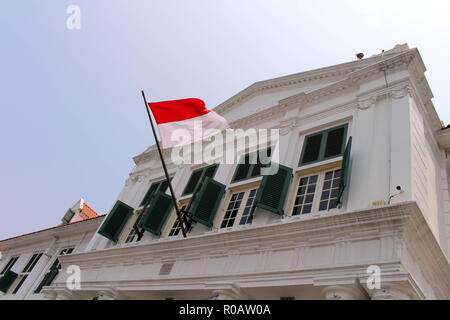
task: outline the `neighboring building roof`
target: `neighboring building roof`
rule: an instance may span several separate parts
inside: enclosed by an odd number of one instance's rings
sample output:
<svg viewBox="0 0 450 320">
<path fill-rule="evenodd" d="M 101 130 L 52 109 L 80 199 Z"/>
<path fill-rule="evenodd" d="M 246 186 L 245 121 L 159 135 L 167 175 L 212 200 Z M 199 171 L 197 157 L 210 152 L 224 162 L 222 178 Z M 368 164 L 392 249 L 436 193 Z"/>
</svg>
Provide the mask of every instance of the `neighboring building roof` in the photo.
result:
<svg viewBox="0 0 450 320">
<path fill-rule="evenodd" d="M 83 206 L 83 208 L 81 210 L 81 214 L 87 219 L 89 219 L 94 218 L 99 216 L 99 214 L 94 211 L 91 207 L 86 204 L 88 203 L 84 203 Z"/>
<path fill-rule="evenodd" d="M 69 210 L 73 210 L 73 215 L 70 219 L 69 223 L 64 222 L 60 225 L 32 232 L 9 238 L 0 240 L 0 244 L 5 242 L 9 240 L 16 239 L 55 229 L 77 224 L 105 216 L 106 215 L 100 215 L 93 209 L 81 198 L 81 199 L 77 201 L 73 207 Z"/>
<path fill-rule="evenodd" d="M 43 232 L 50 230 L 59 228 L 84 222 L 95 219 L 100 218 L 106 216 L 106 214 L 102 214 L 104 215 L 98 215 L 95 217 L 89 218 L 82 220 L 74 222 L 72 222 L 68 224 L 63 224 L 56 226 L 28 233 L 13 237 L 0 240 L 0 243 L 3 242 L 14 239 L 31 235 L 38 233 Z"/>
</svg>

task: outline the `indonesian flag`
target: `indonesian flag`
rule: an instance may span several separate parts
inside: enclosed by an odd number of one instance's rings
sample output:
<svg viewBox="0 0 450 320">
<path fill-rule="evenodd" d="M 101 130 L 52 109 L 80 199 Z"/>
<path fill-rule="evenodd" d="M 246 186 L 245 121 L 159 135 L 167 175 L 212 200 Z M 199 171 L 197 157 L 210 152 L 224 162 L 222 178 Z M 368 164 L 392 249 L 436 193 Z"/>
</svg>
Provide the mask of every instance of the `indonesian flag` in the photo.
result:
<svg viewBox="0 0 450 320">
<path fill-rule="evenodd" d="M 193 142 L 210 136 L 228 128 L 229 127 L 225 119 L 213 111 L 207 109 L 203 100 L 195 98 L 184 99 L 158 102 L 148 103 L 151 110 L 157 123 L 161 137 L 163 148 L 167 148 Z"/>
</svg>

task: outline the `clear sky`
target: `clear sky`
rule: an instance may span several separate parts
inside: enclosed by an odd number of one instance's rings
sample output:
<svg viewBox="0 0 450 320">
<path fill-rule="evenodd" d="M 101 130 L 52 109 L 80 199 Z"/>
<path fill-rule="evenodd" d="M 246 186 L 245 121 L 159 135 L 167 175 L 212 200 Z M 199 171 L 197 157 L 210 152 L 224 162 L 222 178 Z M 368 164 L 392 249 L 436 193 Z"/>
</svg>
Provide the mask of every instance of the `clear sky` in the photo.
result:
<svg viewBox="0 0 450 320">
<path fill-rule="evenodd" d="M 154 0 L 150 1 L 74 0 L 56 0 L 36 1 L 5 1 L 0 8 L 0 102 L 1 109 L 0 156 L 0 239 L 57 225 L 66 211 L 81 197 L 99 213 L 109 212 L 134 165 L 132 158 L 154 142 L 140 92 L 144 88 L 149 100 L 165 100 L 192 97 L 202 98 L 210 109 L 257 81 L 355 60 L 355 53 L 363 52 L 367 57 L 402 42 L 418 48 L 428 70 L 426 75 L 434 95 L 433 102 L 440 117 L 447 125 L 450 121 L 450 94 L 448 78 L 450 74 L 450 32 L 450 1 L 382 1 L 289 1 L 285 0 L 263 1 Z M 81 30 L 70 30 L 66 27 L 67 7 L 73 3 L 81 8 Z"/>
</svg>

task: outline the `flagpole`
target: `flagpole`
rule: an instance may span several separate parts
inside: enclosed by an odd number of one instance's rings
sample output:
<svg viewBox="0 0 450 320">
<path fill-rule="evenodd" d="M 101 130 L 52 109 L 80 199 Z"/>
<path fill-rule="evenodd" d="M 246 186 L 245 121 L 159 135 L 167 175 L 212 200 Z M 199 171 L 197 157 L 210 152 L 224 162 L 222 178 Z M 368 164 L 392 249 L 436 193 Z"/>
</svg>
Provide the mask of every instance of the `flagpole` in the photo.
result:
<svg viewBox="0 0 450 320">
<path fill-rule="evenodd" d="M 183 221 L 177 202 L 175 195 L 165 163 L 161 149 L 156 134 L 155 128 L 152 120 L 151 117 L 148 104 L 143 89 L 141 92 L 144 100 L 148 116 L 152 129 L 153 134 L 156 142 L 157 147 L 162 164 L 168 184 L 174 205 L 181 229 L 184 238 L 185 236 L 186 238 L 186 232 Z"/>
</svg>

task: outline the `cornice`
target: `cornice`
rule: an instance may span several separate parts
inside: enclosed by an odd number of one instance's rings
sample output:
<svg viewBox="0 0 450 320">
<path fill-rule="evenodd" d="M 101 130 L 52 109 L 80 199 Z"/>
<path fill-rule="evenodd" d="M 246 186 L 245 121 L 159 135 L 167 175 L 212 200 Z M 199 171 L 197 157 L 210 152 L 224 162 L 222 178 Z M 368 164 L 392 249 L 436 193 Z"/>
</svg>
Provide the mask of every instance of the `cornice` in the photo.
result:
<svg viewBox="0 0 450 320">
<path fill-rule="evenodd" d="M 429 286 L 437 292 L 438 299 L 448 299 L 450 296 L 450 267 L 449 262 L 435 238 L 417 204 L 414 202 L 411 206 L 411 212 L 410 217 L 406 222 L 405 229 L 403 233 L 403 241 L 408 251 L 412 258 L 418 265 L 428 266 L 421 268 L 421 271 Z"/>
<path fill-rule="evenodd" d="M 296 250 L 306 246 L 310 247 L 382 238 L 391 239 L 394 250 L 383 258 L 384 263 L 390 259 L 403 263 L 406 251 L 413 257 L 423 276 L 439 297 L 448 297 L 450 267 L 447 260 L 423 216 L 415 202 L 405 202 L 392 205 L 348 212 L 329 213 L 325 215 L 285 219 L 273 224 L 230 231 L 209 232 L 202 235 L 174 239 L 164 238 L 134 245 L 73 254 L 61 257 L 61 264 L 65 266 L 76 263 L 83 269 L 94 269 L 130 265 L 130 260 L 135 264 L 161 263 L 167 261 L 199 259 L 213 255 L 224 256 L 282 250 Z"/>
<path fill-rule="evenodd" d="M 68 263 L 77 261 L 82 266 L 84 262 L 103 261 L 102 265 L 108 262 L 104 259 L 113 259 L 120 264 L 119 260 L 127 261 L 134 258 L 142 259 L 142 253 L 153 259 L 159 259 L 168 254 L 172 256 L 184 255 L 188 252 L 196 256 L 201 255 L 203 251 L 208 253 L 218 248 L 225 249 L 222 244 L 227 243 L 227 252 L 234 250 L 238 252 L 245 250 L 253 251 L 261 247 L 273 247 L 274 242 L 281 248 L 287 248 L 298 245 L 298 241 L 293 241 L 291 237 L 301 238 L 307 242 L 313 240 L 316 245 L 334 241 L 338 231 L 344 233 L 348 230 L 348 238 L 356 238 L 377 237 L 377 234 L 367 234 L 364 230 L 379 223 L 378 230 L 390 233 L 397 233 L 408 215 L 408 208 L 412 205 L 409 203 L 404 203 L 378 208 L 324 215 L 317 217 L 295 218 L 286 219 L 270 225 L 259 226 L 226 232 L 211 232 L 182 239 L 162 238 L 146 243 L 139 243 L 134 246 L 118 247 L 96 251 L 74 254 L 64 257 L 64 261 Z M 320 235 L 326 235 L 327 238 L 320 239 Z M 258 237 L 258 243 L 253 242 Z M 360 230 L 359 234 L 354 232 Z"/>
<path fill-rule="evenodd" d="M 408 94 L 412 96 L 416 95 L 424 109 L 425 116 L 432 129 L 440 122 L 430 100 L 432 95 L 424 74 L 425 68 L 417 49 L 411 49 L 403 52 L 384 56 L 382 61 L 380 57 L 369 58 L 363 65 L 358 64 L 359 68 L 354 65 L 359 62 L 353 62 L 345 64 L 306 72 L 256 83 L 220 105 L 213 110 L 222 114 L 250 94 L 273 88 L 292 84 L 296 81 L 310 81 L 314 79 L 345 74 L 345 78 L 308 93 L 302 92 L 281 100 L 275 105 L 266 109 L 230 123 L 230 128 L 243 128 L 255 125 L 269 119 L 283 118 L 287 111 L 296 108 L 304 109 L 329 97 L 350 89 L 362 80 L 381 72 L 407 65 L 411 71 L 413 77 L 420 80 L 411 82 L 409 78 L 390 83 L 388 87 L 358 95 L 356 106 L 360 111 L 372 107 L 378 97 L 387 94 L 394 99 L 399 99 Z M 156 145 L 153 145 L 141 154 L 133 158 L 136 164 L 141 164 L 155 158 L 157 154 Z M 163 149 L 163 153 L 166 160 L 170 155 L 171 149 Z M 280 122 L 280 128 L 283 129 L 284 124 Z M 154 168 L 155 172 L 161 168 Z M 408 86 L 402 86 L 408 82 Z M 346 104 L 353 104 L 352 101 Z"/>
<path fill-rule="evenodd" d="M 70 224 L 58 226 L 52 228 L 39 231 L 21 236 L 0 241 L 0 247 L 3 250 L 14 249 L 18 247 L 23 247 L 29 245 L 35 245 L 40 242 L 47 241 L 49 243 L 55 239 L 60 240 L 82 233 L 90 231 L 94 232 L 105 216 L 99 216 L 99 217 Z"/>
<path fill-rule="evenodd" d="M 380 57 L 382 56 L 371 57 L 366 59 L 353 61 L 328 67 L 321 68 L 295 74 L 257 82 L 253 84 L 214 108 L 214 111 L 222 115 L 231 109 L 232 107 L 256 94 L 272 89 L 280 88 L 294 85 L 296 84 L 310 82 L 316 80 L 339 76 L 344 76 L 356 72 L 360 68 L 364 68 L 369 65 L 378 63 L 376 61 L 385 61 L 390 60 L 393 56 L 395 57 L 414 50 L 416 49 L 411 49 L 401 53 L 395 53 Z"/>
</svg>

